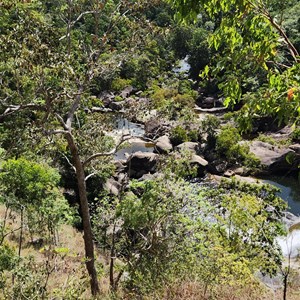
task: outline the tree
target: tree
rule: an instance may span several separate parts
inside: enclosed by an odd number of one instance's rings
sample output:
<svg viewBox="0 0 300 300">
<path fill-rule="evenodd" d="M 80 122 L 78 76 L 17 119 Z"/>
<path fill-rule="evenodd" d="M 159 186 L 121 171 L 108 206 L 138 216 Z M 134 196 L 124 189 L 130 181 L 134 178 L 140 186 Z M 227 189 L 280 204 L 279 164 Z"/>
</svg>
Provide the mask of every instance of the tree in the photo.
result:
<svg viewBox="0 0 300 300">
<path fill-rule="evenodd" d="M 58 173 L 55 169 L 51 168 L 45 164 L 40 164 L 29 161 L 23 158 L 17 159 L 12 159 L 4 162 L 0 175 L 1 183 L 1 196 L 5 205 L 9 209 L 19 212 L 21 217 L 19 245 L 19 257 L 21 252 L 24 224 L 28 226 L 32 238 L 34 233 L 43 238 L 46 237 L 50 243 L 54 237 L 57 228 L 61 222 L 72 221 L 72 214 L 69 205 L 57 187 L 60 177 Z"/>
<path fill-rule="evenodd" d="M 276 117 L 279 122 L 295 121 L 299 119 L 299 90 L 299 55 L 298 51 L 289 38 L 284 29 L 284 22 L 279 22 L 274 8 L 278 8 L 278 1 L 269 2 L 260 0 L 250 1 L 246 0 L 240 1 L 230 0 L 206 1 L 187 1 L 175 0 L 171 2 L 177 10 L 177 17 L 184 20 L 195 19 L 204 12 L 218 24 L 209 39 L 210 46 L 218 51 L 216 63 L 211 65 L 211 70 L 207 65 L 202 76 L 218 77 L 219 85 L 226 98 L 225 105 L 231 105 L 241 100 L 245 102 L 241 114 L 240 120 L 244 129 L 251 127 L 251 119 L 258 115 L 263 116 L 267 115 Z M 259 85 L 251 91 L 246 91 L 244 86 L 258 81 Z M 282 8 L 281 13 L 280 19 L 284 19 Z M 285 5 L 289 5 L 288 0 Z M 249 76 L 251 69 L 251 79 Z"/>
<path fill-rule="evenodd" d="M 83 226 L 87 269 L 90 276 L 92 295 L 100 293 L 95 265 L 94 246 L 87 193 L 86 181 L 100 172 L 124 140 L 115 141 L 104 134 L 105 125 L 100 114 L 94 114 L 92 108 L 102 106 L 101 100 L 96 97 L 101 91 L 101 87 L 119 73 L 125 54 L 136 49 L 129 46 L 138 40 L 142 41 L 145 36 L 143 30 L 148 30 L 151 25 L 145 18 L 137 26 L 135 15 L 143 11 L 143 6 L 129 1 L 116 2 L 112 1 L 101 2 L 96 0 L 89 2 L 83 0 L 73 1 L 56 0 L 55 2 L 27 1 L 14 0 L 2 2 L 0 19 L 2 40 L 0 59 L 1 86 L 0 97 L 1 101 L 0 114 L 2 144 L 10 155 L 26 154 L 32 156 L 33 149 L 43 155 L 50 148 L 66 158 L 68 165 L 75 174 Z M 13 143 L 10 139 L 13 133 L 15 137 Z M 129 12 L 134 12 L 133 17 L 128 16 Z"/>
<path fill-rule="evenodd" d="M 91 160 L 101 155 L 92 155 L 88 154 L 86 159 L 81 158 L 82 153 L 79 152 L 77 138 L 74 128 L 79 124 L 74 125 L 74 117 L 79 121 L 80 115 L 79 110 L 83 111 L 89 99 L 90 87 L 95 76 L 100 74 L 103 69 L 101 62 L 101 54 L 105 45 L 105 34 L 95 45 L 91 38 L 92 33 L 74 29 L 84 18 L 96 15 L 99 11 L 87 10 L 83 1 L 74 2 L 69 0 L 66 7 L 62 1 L 57 1 L 57 7 L 45 7 L 41 2 L 35 1 L 25 3 L 21 1 L 9 1 L 2 5 L 2 22 L 3 43 L 1 43 L 1 72 L 2 76 L 1 87 L 2 111 L 1 120 L 8 122 L 16 119 L 30 124 L 31 129 L 26 126 L 19 131 L 21 135 L 29 132 L 29 136 L 38 135 L 39 141 L 48 140 L 52 145 L 55 141 L 52 136 L 58 134 L 64 137 L 71 155 L 72 165 L 76 174 L 82 218 L 84 235 L 86 258 L 86 264 L 91 281 L 92 294 L 96 295 L 99 291 L 97 276 L 94 264 L 94 247 L 87 196 L 85 168 Z M 54 14 L 47 14 L 47 9 L 53 9 L 62 16 L 63 21 L 57 20 Z M 114 6 L 111 10 L 116 10 L 117 17 L 121 17 L 118 6 Z M 107 156 L 111 155 L 114 151 L 103 154 Z M 108 26 L 106 32 L 112 29 Z"/>
</svg>

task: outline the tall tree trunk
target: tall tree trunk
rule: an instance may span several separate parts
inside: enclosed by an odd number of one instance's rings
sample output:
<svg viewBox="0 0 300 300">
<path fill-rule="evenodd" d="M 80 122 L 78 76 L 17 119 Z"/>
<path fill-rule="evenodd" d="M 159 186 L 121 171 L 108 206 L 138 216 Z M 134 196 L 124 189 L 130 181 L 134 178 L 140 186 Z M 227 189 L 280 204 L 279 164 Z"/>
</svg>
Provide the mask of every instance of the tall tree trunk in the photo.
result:
<svg viewBox="0 0 300 300">
<path fill-rule="evenodd" d="M 92 295 L 97 295 L 100 291 L 97 277 L 97 273 L 95 268 L 94 245 L 91 225 L 86 188 L 85 176 L 84 172 L 84 168 L 79 156 L 78 149 L 76 145 L 72 135 L 70 133 L 66 135 L 69 148 L 71 152 L 73 163 L 75 167 L 76 171 L 76 175 L 79 193 L 82 217 L 84 236 L 84 240 L 86 261 L 86 265 L 90 278 L 90 283 Z"/>
</svg>

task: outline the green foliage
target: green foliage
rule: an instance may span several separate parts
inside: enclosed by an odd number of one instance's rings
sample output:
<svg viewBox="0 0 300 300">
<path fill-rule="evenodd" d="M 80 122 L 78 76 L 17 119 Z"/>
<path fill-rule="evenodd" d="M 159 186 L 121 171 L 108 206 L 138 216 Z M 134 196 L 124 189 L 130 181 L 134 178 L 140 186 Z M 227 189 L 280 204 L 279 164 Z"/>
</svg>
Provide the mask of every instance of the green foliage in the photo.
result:
<svg viewBox="0 0 300 300">
<path fill-rule="evenodd" d="M 242 139 L 237 129 L 230 125 L 226 125 L 221 128 L 221 130 L 216 139 L 216 149 L 220 156 L 225 156 L 230 163 L 235 163 L 239 162 L 249 167 L 254 168 L 259 166 L 259 161 L 254 155 L 249 153 L 249 146 L 245 143 L 241 143 Z"/>
<path fill-rule="evenodd" d="M 217 218 L 224 228 L 219 232 L 228 238 L 227 242 L 231 248 L 238 252 L 240 258 L 244 257 L 251 260 L 252 268 L 261 268 L 261 270 L 270 274 L 275 274 L 277 271 L 277 267 L 280 262 L 281 254 L 280 248 L 276 243 L 276 235 L 283 235 L 285 231 L 281 219 L 283 211 L 286 207 L 286 203 L 276 195 L 277 189 L 269 185 L 265 185 L 247 184 L 232 180 L 226 180 L 220 185 L 219 189 L 211 192 L 208 197 L 212 197 L 213 203 L 218 203 L 219 207 L 219 214 Z M 249 224 L 251 224 L 251 229 L 249 232 Z M 264 244 L 266 241 L 268 245 Z"/>
<path fill-rule="evenodd" d="M 43 234 L 47 231 L 53 234 L 56 227 L 62 222 L 72 222 L 72 213 L 67 202 L 57 187 L 60 177 L 56 169 L 51 168 L 45 164 L 40 164 L 26 160 L 24 157 L 17 159 L 12 159 L 5 162 L 2 167 L 2 171 L 0 175 L 1 181 L 1 192 L 3 201 L 7 207 L 19 212 L 22 211 L 25 213 L 27 224 L 31 233 Z"/>
<path fill-rule="evenodd" d="M 184 81 L 178 84 L 178 87 L 173 86 L 167 87 L 161 87 L 154 85 L 152 87 L 151 100 L 152 98 L 154 108 L 158 110 L 161 114 L 171 119 L 175 120 L 186 115 L 190 115 L 191 111 L 193 111 L 196 96 L 195 92 L 191 88 L 189 82 Z"/>
<path fill-rule="evenodd" d="M 170 155 L 167 159 L 163 161 L 160 168 L 162 173 L 168 178 L 182 179 L 182 178 L 186 179 L 195 178 L 197 175 L 197 166 L 193 165 L 191 162 L 194 153 L 185 149 L 184 149 L 178 153 L 174 153 Z"/>
<path fill-rule="evenodd" d="M 188 141 L 188 136 L 187 131 L 181 126 L 179 125 L 173 128 L 172 129 L 170 133 L 170 139 L 173 145 L 178 145 L 184 142 Z"/>
<path fill-rule="evenodd" d="M 300 140 L 300 128 L 295 128 L 292 133 L 291 135 L 292 141 L 297 142 L 299 142 Z"/>
<path fill-rule="evenodd" d="M 177 10 L 177 18 L 183 20 L 197 19 L 198 14 L 206 13 L 215 23 L 214 33 L 209 37 L 210 47 L 217 51 L 213 61 L 204 69 L 203 76 L 210 79 L 216 78 L 225 97 L 225 105 L 233 105 L 242 100 L 244 104 L 240 119 L 240 125 L 244 131 L 251 129 L 252 118 L 257 115 L 275 117 L 279 123 L 287 123 L 299 119 L 299 54 L 288 35 L 285 34 L 285 20 L 291 17 L 294 21 L 292 27 L 295 31 L 290 35 L 293 39 L 299 32 L 299 28 L 295 28 L 296 17 L 292 17 L 294 13 L 286 14 L 287 11 L 293 11 L 293 6 L 285 1 L 280 4 L 276 1 L 230 1 L 226 0 L 215 1 L 213 6 L 209 0 L 193 1 L 169 0 Z"/>
<path fill-rule="evenodd" d="M 257 140 L 268 143 L 272 145 L 276 145 L 277 143 L 275 139 L 271 136 L 266 135 L 262 133 L 260 133 L 257 138 Z"/>
<path fill-rule="evenodd" d="M 112 90 L 117 91 L 115 92 L 119 92 L 121 91 L 125 88 L 131 84 L 131 80 L 129 79 L 128 79 L 117 78 L 112 81 L 111 86 Z"/>
<path fill-rule="evenodd" d="M 201 133 L 202 135 L 207 134 L 207 144 L 209 149 L 215 148 L 216 144 L 216 140 L 217 130 L 220 126 L 220 121 L 216 116 L 210 115 L 209 115 L 202 121 L 201 126 Z"/>
</svg>

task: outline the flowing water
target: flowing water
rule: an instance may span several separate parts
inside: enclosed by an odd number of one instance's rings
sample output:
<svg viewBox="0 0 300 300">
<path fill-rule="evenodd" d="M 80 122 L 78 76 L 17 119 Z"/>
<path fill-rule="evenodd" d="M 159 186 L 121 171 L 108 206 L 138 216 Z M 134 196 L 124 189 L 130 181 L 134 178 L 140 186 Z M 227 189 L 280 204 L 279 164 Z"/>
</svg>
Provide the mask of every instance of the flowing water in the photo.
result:
<svg viewBox="0 0 300 300">
<path fill-rule="evenodd" d="M 122 160 L 127 159 L 128 155 L 132 154 L 139 151 L 144 152 L 153 152 L 154 148 L 154 144 L 152 143 L 146 142 L 142 140 L 145 134 L 144 125 L 143 125 L 129 121 L 125 118 L 119 118 L 116 123 L 116 127 L 112 134 L 115 136 L 120 136 L 125 134 L 133 137 L 126 143 L 125 147 L 116 152 L 115 157 L 114 155 L 115 160 Z"/>
</svg>

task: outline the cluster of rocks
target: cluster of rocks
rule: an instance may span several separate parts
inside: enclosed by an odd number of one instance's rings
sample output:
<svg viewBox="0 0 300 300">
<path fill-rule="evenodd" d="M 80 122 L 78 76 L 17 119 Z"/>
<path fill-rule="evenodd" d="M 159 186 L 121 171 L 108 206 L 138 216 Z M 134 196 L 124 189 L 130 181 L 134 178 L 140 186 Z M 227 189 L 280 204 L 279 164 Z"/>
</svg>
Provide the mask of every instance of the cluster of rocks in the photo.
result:
<svg viewBox="0 0 300 300">
<path fill-rule="evenodd" d="M 156 174 L 160 161 L 172 152 L 175 153 L 174 158 L 180 158 L 180 153 L 184 150 L 190 151 L 191 155 L 188 163 L 194 166 L 196 165 L 198 170 L 198 176 L 203 176 L 206 174 L 229 177 L 236 176 L 249 176 L 249 170 L 237 164 L 229 164 L 226 160 L 215 154 L 213 149 L 208 149 L 207 145 L 196 142 L 186 142 L 179 145 L 173 145 L 169 137 L 169 132 L 172 124 L 162 122 L 156 118 L 151 117 L 143 122 L 145 130 L 145 136 L 153 141 L 153 152 L 148 152 L 140 151 L 134 152 L 127 156 L 126 160 L 118 161 L 119 166 L 118 171 L 115 177 L 110 179 L 105 185 L 108 190 L 115 194 L 119 192 L 123 184 L 124 178 L 124 174 L 131 178 L 139 178 L 144 177 L 148 174 Z M 261 167 L 257 173 L 269 174 L 274 173 L 283 173 L 297 170 L 300 163 L 300 144 L 295 144 L 288 146 L 275 146 L 269 143 L 255 140 L 248 142 L 250 153 L 254 154 L 259 160 Z M 102 100 L 103 106 L 101 110 L 110 110 L 117 112 L 121 112 L 127 107 L 128 103 L 133 107 L 132 103 L 137 101 L 142 102 L 143 98 L 139 98 L 140 92 L 135 90 L 130 85 L 118 93 L 104 92 L 98 97 Z M 215 97 L 206 97 L 200 95 L 195 109 L 201 113 L 217 113 L 224 110 L 223 103 L 223 99 Z M 283 129 L 278 131 L 273 136 L 278 140 L 287 138 L 290 133 L 289 130 Z M 100 110 L 99 108 L 92 108 L 92 110 Z M 141 143 L 145 142 L 141 139 Z"/>
</svg>

